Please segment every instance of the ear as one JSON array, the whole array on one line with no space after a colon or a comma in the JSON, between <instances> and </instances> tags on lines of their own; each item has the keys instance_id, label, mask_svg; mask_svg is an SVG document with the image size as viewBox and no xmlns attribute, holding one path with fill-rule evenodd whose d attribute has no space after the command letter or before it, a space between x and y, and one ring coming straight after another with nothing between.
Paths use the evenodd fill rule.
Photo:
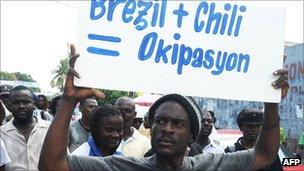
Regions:
<instances>
[{"instance_id":1,"label":"ear","mask_svg":"<svg viewBox=\"0 0 304 171\"><path fill-rule=\"evenodd\" d=\"M192 133L189 141L189 145L190 144L194 142L194 138Z\"/></svg>"}]
</instances>

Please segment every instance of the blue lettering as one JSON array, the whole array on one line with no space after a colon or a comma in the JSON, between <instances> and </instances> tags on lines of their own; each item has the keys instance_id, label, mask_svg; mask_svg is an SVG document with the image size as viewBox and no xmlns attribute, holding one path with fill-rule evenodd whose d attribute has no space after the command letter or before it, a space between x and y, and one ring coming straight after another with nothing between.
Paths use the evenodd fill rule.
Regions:
<instances>
[{"instance_id":1,"label":"blue lettering","mask_svg":"<svg viewBox=\"0 0 304 171\"><path fill-rule=\"evenodd\" d=\"M150 58L152 55L155 47L156 41L158 36L157 33L153 32L148 34L143 38L143 40L140 46L138 56L139 60L142 60L143 61ZM145 53L148 47L148 43L150 42L151 39L151 44L149 50L148 48L148 52L146 55Z\"/></svg>"},{"instance_id":2,"label":"blue lettering","mask_svg":"<svg viewBox=\"0 0 304 171\"><path fill-rule=\"evenodd\" d=\"M189 13L183 9L184 7L185 6L181 3L179 6L179 9L178 10L174 10L173 13L174 14L178 16L177 24L178 28L180 28L182 24L182 17L187 16Z\"/></svg>"},{"instance_id":3,"label":"blue lettering","mask_svg":"<svg viewBox=\"0 0 304 171\"><path fill-rule=\"evenodd\" d=\"M198 20L199 20L201 10L203 9L203 14L207 14L208 10L208 3L204 1L200 3L196 11L195 19L194 24L194 29L196 32L200 32L203 28L204 24L204 21L200 21L200 24Z\"/></svg>"},{"instance_id":4,"label":"blue lettering","mask_svg":"<svg viewBox=\"0 0 304 171\"><path fill-rule=\"evenodd\" d=\"M171 64L175 64L177 61L179 47L178 44L174 44L173 47L172 57L171 60ZM181 36L179 33L175 33L174 35L174 39L177 40L179 40Z\"/></svg>"},{"instance_id":5,"label":"blue lettering","mask_svg":"<svg viewBox=\"0 0 304 171\"><path fill-rule=\"evenodd\" d=\"M214 36L216 34L217 34L219 27L221 19L221 15L222 17L221 13L218 12L214 13L215 8L215 4L213 3L211 3L210 8L209 16L208 21L206 27L206 31L204 32L208 34L210 32L211 26L213 22L214 21L215 21L215 25L213 31Z\"/></svg>"},{"instance_id":6,"label":"blue lettering","mask_svg":"<svg viewBox=\"0 0 304 171\"><path fill-rule=\"evenodd\" d=\"M190 62L192 54L192 49L189 47L187 47L183 44L182 43L180 50L179 61L178 63L177 72L179 75L182 74L182 69L183 65L188 65ZM186 56L185 58L185 54L187 54Z\"/></svg>"},{"instance_id":7,"label":"blue lettering","mask_svg":"<svg viewBox=\"0 0 304 171\"><path fill-rule=\"evenodd\" d=\"M218 75L222 73L224 69L227 55L227 52L224 52L223 55L222 59L221 56L222 52L220 51L219 51L217 56L216 63L216 67L217 71L213 70L211 73L214 75Z\"/></svg>"},{"instance_id":8,"label":"blue lettering","mask_svg":"<svg viewBox=\"0 0 304 171\"><path fill-rule=\"evenodd\" d=\"M91 20L96 20L100 18L105 14L106 10L105 5L104 7L105 0L101 0L99 1L95 0L91 0L90 16ZM97 14L95 13L97 8L100 8L100 10L99 14L95 15Z\"/></svg>"},{"instance_id":9,"label":"blue lettering","mask_svg":"<svg viewBox=\"0 0 304 171\"><path fill-rule=\"evenodd\" d=\"M155 62L158 63L160 62L160 58L163 58L163 62L166 63L168 63L168 59L166 53L173 47L170 45L166 46L164 49L163 45L164 47L164 40L162 39L160 39L157 51L156 53Z\"/></svg>"},{"instance_id":10,"label":"blue lettering","mask_svg":"<svg viewBox=\"0 0 304 171\"><path fill-rule=\"evenodd\" d=\"M153 3L149 1L150 2L146 2L142 0L139 0L138 3L138 7L144 7L144 9L143 10L138 12L139 15L137 17L134 21L133 24L137 26L135 28L140 31L141 30L145 29L147 26L147 20L142 17L147 15L147 11L152 7ZM138 25L141 23L142 23L142 25Z\"/></svg>"},{"instance_id":11,"label":"blue lettering","mask_svg":"<svg viewBox=\"0 0 304 171\"><path fill-rule=\"evenodd\" d=\"M107 17L108 21L112 21L113 17L113 14L117 5L121 3L123 3L127 0L118 0L114 1L116 0L111 0L110 2L109 0L109 5L108 16Z\"/></svg>"},{"instance_id":12,"label":"blue lettering","mask_svg":"<svg viewBox=\"0 0 304 171\"><path fill-rule=\"evenodd\" d=\"M239 61L237 69L238 72L241 72L241 69L243 61L245 61L243 72L245 73L247 72L249 67L250 57L248 54L241 54L243 53L239 54Z\"/></svg>"},{"instance_id":13,"label":"blue lettering","mask_svg":"<svg viewBox=\"0 0 304 171\"><path fill-rule=\"evenodd\" d=\"M238 57L236 53L233 53L229 55L226 63L226 69L227 71L231 71L235 68L237 63L237 59Z\"/></svg>"},{"instance_id":14,"label":"blue lettering","mask_svg":"<svg viewBox=\"0 0 304 171\"><path fill-rule=\"evenodd\" d=\"M128 23L132 21L133 17L131 16L127 17L127 15L131 15L134 14L136 7L136 2L133 0L129 0L125 5L124 10L123 8L122 18L125 23Z\"/></svg>"},{"instance_id":15,"label":"blue lettering","mask_svg":"<svg viewBox=\"0 0 304 171\"><path fill-rule=\"evenodd\" d=\"M205 55L205 59L207 59L203 62L203 66L207 69L211 69L213 67L214 63L214 61L213 56L215 52L213 51L215 50L210 49L206 51Z\"/></svg>"},{"instance_id":16,"label":"blue lettering","mask_svg":"<svg viewBox=\"0 0 304 171\"><path fill-rule=\"evenodd\" d=\"M203 50L200 48L198 48L194 50L193 55L194 60L192 61L191 65L194 67L200 67L202 66L203 56Z\"/></svg>"}]
</instances>

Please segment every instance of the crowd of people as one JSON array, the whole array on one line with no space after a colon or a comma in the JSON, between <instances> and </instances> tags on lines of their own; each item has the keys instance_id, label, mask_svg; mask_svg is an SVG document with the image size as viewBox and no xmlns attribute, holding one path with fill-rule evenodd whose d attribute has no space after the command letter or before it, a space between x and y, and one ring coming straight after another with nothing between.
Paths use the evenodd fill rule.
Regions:
<instances>
[{"instance_id":1,"label":"crowd of people","mask_svg":"<svg viewBox=\"0 0 304 171\"><path fill-rule=\"evenodd\" d=\"M200 108L193 98L177 94L168 94L163 96L152 105L144 118L136 118L136 108L133 99L126 97L119 97L114 104L98 105L97 99L104 99L104 94L98 90L86 88L75 87L73 83L74 77L80 77L73 67L78 56L75 52L73 45L71 45L70 69L67 78L63 94L52 99L50 105L46 96L42 95L35 96L29 88L24 86L11 87L7 85L1 85L1 100L0 121L1 147L0 170L59 170L259 170L283 170L277 155L279 146L280 132L278 109L278 103L265 103L264 111L252 109L244 109L238 114L236 122L243 135L238 141L225 149L219 146L219 142L215 140L210 136L214 128L215 117L213 112ZM282 89L282 99L286 96L289 88L286 69L282 69L274 72L278 79L271 85L277 89ZM77 105L82 115L80 119L73 118L73 113ZM303 149L303 138L300 144Z\"/></svg>"}]
</instances>

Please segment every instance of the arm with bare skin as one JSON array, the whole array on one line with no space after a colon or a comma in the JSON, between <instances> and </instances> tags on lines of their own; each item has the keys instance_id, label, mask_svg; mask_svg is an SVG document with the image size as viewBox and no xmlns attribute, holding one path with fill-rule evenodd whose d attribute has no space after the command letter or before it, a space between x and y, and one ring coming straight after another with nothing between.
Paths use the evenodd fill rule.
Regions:
<instances>
[{"instance_id":1,"label":"arm with bare skin","mask_svg":"<svg viewBox=\"0 0 304 171\"><path fill-rule=\"evenodd\" d=\"M263 122L257 141L254 148L255 157L254 162L252 165L252 171L270 164L275 160L278 152L279 146L279 133L280 123L279 125L280 118L278 112L278 103L265 103L264 119ZM281 69L274 72L274 76L280 76L276 81L272 83L272 86L277 89L281 88L282 90L282 99L287 95L289 88L288 79L287 75L289 70L285 69Z\"/></svg>"},{"instance_id":2,"label":"arm with bare skin","mask_svg":"<svg viewBox=\"0 0 304 171\"><path fill-rule=\"evenodd\" d=\"M39 170L70 170L68 163L67 156L67 151L69 127L70 122L73 111L79 101L84 98L94 96L98 98L104 98L104 94L98 90L87 88L83 88L74 86L73 81L75 76L79 78L79 74L74 70L74 65L76 60L80 55L75 53L75 48L72 44L70 47L71 51L70 58L70 68L67 77L66 81L62 100L55 117L49 129L44 142L40 157L39 164Z\"/></svg>"}]
</instances>

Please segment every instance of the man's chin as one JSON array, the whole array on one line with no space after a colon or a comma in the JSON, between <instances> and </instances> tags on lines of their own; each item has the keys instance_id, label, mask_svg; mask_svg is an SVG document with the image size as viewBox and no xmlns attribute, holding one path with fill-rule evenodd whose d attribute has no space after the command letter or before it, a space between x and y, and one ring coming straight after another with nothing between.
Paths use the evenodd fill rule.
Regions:
<instances>
[{"instance_id":1,"label":"man's chin","mask_svg":"<svg viewBox=\"0 0 304 171\"><path fill-rule=\"evenodd\" d=\"M171 150L165 149L159 149L154 152L159 156L164 157L172 157L178 155L175 153L176 152Z\"/></svg>"}]
</instances>

